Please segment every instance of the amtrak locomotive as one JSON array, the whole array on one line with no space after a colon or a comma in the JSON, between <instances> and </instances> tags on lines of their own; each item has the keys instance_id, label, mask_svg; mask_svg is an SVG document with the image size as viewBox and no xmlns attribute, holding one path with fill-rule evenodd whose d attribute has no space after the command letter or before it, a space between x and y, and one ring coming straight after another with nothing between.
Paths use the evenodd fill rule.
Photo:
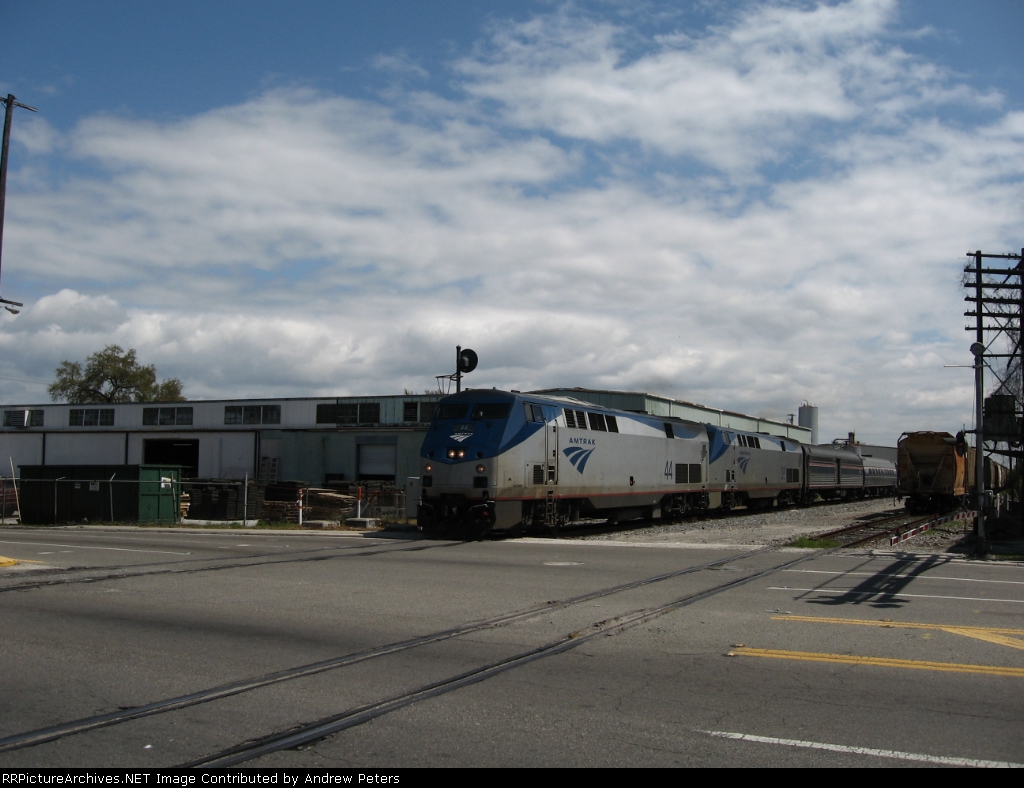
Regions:
<instances>
[{"instance_id":1,"label":"amtrak locomotive","mask_svg":"<svg viewBox=\"0 0 1024 788\"><path fill-rule=\"evenodd\" d=\"M417 519L424 534L449 534L478 539L490 532L557 531L562 525L581 519L605 519L613 522L655 517L672 518L738 506L759 507L811 502L817 498L849 498L892 494L897 480L893 462L861 457L850 451L804 445L792 439L612 409L573 399L490 390L468 390L440 400L421 451L421 497Z\"/></svg>"}]
</instances>

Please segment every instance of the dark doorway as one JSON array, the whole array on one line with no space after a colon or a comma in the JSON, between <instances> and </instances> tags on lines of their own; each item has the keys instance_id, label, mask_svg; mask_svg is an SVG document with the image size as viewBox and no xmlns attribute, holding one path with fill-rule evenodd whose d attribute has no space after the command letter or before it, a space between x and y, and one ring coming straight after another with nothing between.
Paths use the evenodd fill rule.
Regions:
<instances>
[{"instance_id":1,"label":"dark doorway","mask_svg":"<svg viewBox=\"0 0 1024 788\"><path fill-rule=\"evenodd\" d=\"M395 481L396 477L397 451L397 444L359 444L357 456L358 471L357 479L361 481Z\"/></svg>"},{"instance_id":2,"label":"dark doorway","mask_svg":"<svg viewBox=\"0 0 1024 788\"><path fill-rule=\"evenodd\" d=\"M182 479L198 477L199 451L199 440L164 439L160 440L144 440L144 464L169 465L182 465L181 475Z\"/></svg>"}]
</instances>

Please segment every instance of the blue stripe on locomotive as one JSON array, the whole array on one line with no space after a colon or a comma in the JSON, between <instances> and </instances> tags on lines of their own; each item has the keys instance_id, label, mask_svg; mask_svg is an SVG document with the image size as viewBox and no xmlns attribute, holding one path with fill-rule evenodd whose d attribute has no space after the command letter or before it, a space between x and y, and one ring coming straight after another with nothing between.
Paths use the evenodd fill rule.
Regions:
<instances>
[{"instance_id":1,"label":"blue stripe on locomotive","mask_svg":"<svg viewBox=\"0 0 1024 788\"><path fill-rule=\"evenodd\" d=\"M471 390L443 398L437 406L465 405L466 411L463 417L451 419L434 418L421 449L421 457L449 464L472 461L493 457L522 442L542 429L543 423L527 421L523 407L517 407L522 398L505 392L485 390ZM478 404L509 403L510 409L507 417L499 419L471 419L470 407ZM465 456L460 459L448 459L445 452L452 447L465 448ZM458 430L466 425L471 425L471 430Z\"/></svg>"},{"instance_id":2,"label":"blue stripe on locomotive","mask_svg":"<svg viewBox=\"0 0 1024 788\"><path fill-rule=\"evenodd\" d=\"M527 420L524 403L541 405L546 423L550 423L560 415L564 407L570 406L581 410L611 413L622 419L628 419L663 431L664 419L611 409L589 403L567 403L541 396L519 395L493 390L470 390L443 398L437 406L464 404L466 409L465 418L446 419L434 418L421 449L421 458L451 464L495 457L524 442L542 429L545 423ZM506 419L470 419L470 407L485 403L506 403L511 405ZM460 459L447 459L446 450L457 446L465 448L465 456ZM468 424L474 425L472 431L464 438L456 428ZM576 466L581 473L586 464L585 460Z\"/></svg>"}]
</instances>

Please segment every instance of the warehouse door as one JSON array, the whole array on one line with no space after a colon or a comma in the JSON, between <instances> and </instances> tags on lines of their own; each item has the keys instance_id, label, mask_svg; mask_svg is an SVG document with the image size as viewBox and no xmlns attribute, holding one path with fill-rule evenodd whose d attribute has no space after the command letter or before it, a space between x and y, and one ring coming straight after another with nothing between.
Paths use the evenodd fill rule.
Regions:
<instances>
[{"instance_id":1,"label":"warehouse door","mask_svg":"<svg viewBox=\"0 0 1024 788\"><path fill-rule=\"evenodd\" d=\"M396 444L358 444L358 481L396 481L396 468L397 448Z\"/></svg>"},{"instance_id":2,"label":"warehouse door","mask_svg":"<svg viewBox=\"0 0 1024 788\"><path fill-rule=\"evenodd\" d=\"M144 464L163 465L181 465L181 479L198 477L199 453L199 440L163 439L144 440Z\"/></svg>"}]
</instances>

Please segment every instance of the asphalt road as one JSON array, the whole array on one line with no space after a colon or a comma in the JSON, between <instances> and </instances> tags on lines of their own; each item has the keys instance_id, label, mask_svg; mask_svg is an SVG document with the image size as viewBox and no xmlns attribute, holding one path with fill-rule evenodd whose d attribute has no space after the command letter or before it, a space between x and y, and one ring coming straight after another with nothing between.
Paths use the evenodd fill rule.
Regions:
<instances>
[{"instance_id":1,"label":"asphalt road","mask_svg":"<svg viewBox=\"0 0 1024 788\"><path fill-rule=\"evenodd\" d=\"M643 547L548 540L466 543L308 533L209 532L173 533L138 530L2 528L0 554L20 563L0 569L0 766L172 766L199 760L248 742L365 706L372 718L299 747L256 754L248 766L898 766L1024 762L1024 566L929 556ZM362 652L366 658L209 700L20 747L10 740L17 735ZM377 654L374 649L427 636L427 640ZM554 645L558 648L509 664L509 659ZM479 679L450 687L460 674Z\"/></svg>"}]
</instances>

